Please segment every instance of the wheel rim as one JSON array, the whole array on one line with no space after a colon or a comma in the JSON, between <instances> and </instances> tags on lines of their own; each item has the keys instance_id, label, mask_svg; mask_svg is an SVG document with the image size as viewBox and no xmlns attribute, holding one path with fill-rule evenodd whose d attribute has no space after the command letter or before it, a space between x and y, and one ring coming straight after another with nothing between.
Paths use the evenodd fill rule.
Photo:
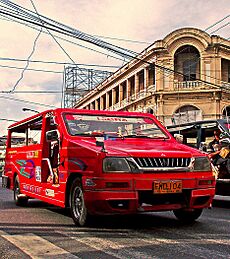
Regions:
<instances>
[{"instance_id":1,"label":"wheel rim","mask_svg":"<svg viewBox=\"0 0 230 259\"><path fill-rule=\"evenodd\" d=\"M17 182L15 185L15 200L18 200L18 196L20 193L19 185Z\"/></svg>"},{"instance_id":2,"label":"wheel rim","mask_svg":"<svg viewBox=\"0 0 230 259\"><path fill-rule=\"evenodd\" d=\"M74 211L73 209L74 214L77 219L80 219L81 216L84 208L84 202L82 189L79 187L78 186L75 190L73 198Z\"/></svg>"}]
</instances>

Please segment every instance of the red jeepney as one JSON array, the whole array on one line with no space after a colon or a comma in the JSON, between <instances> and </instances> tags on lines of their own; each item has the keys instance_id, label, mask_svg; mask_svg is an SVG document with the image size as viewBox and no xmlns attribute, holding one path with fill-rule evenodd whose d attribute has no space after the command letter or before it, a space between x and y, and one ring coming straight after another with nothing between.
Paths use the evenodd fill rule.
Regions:
<instances>
[{"instance_id":1,"label":"red jeepney","mask_svg":"<svg viewBox=\"0 0 230 259\"><path fill-rule=\"evenodd\" d=\"M62 207L69 207L74 221L76 225L83 226L92 215L119 214L129 214L133 213L172 210L177 218L184 221L194 221L201 215L202 209L210 206L215 193L215 179L208 156L197 150L179 143L171 136L165 128L153 115L135 112L99 111L68 109L56 109L43 112L16 123L8 128L8 135L4 174L3 175L2 186L14 190L14 198L17 205L27 205L28 199L35 198ZM18 143L13 143L14 136L18 136L22 141Z\"/></svg>"}]
</instances>

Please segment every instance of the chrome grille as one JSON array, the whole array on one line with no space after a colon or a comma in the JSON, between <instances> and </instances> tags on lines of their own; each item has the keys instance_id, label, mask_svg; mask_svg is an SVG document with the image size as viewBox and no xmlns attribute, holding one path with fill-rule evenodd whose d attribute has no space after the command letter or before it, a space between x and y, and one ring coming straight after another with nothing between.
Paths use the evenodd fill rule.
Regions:
<instances>
[{"instance_id":1,"label":"chrome grille","mask_svg":"<svg viewBox=\"0 0 230 259\"><path fill-rule=\"evenodd\" d=\"M191 159L192 158L162 158L157 157L153 158L134 158L135 162L137 163L139 167L144 168L163 168L161 167L168 168L184 168L189 166Z\"/></svg>"}]
</instances>

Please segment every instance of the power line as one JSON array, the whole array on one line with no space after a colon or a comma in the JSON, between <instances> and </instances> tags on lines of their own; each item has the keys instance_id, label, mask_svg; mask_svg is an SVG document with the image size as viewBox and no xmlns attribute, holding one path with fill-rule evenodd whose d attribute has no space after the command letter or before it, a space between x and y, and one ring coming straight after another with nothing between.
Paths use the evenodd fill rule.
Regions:
<instances>
[{"instance_id":1,"label":"power line","mask_svg":"<svg viewBox=\"0 0 230 259\"><path fill-rule=\"evenodd\" d=\"M107 54L103 52L87 47L75 42L64 38L59 36L55 35L55 37L64 41L75 45L82 48L92 51L105 56L111 58L116 59L122 61L124 60L120 58L107 53ZM7 17L9 18L4 19L4 20L8 19L6 20L11 21L18 23L35 30L39 31L39 29L34 27L35 26L32 26L28 24L21 22L17 20L15 22L15 19L11 18ZM41 33L49 34L49 33L44 31ZM6 17L4 15L0 13L0 14L2 17ZM0 16L0 18L1 20L2 18Z\"/></svg>"},{"instance_id":2,"label":"power line","mask_svg":"<svg viewBox=\"0 0 230 259\"><path fill-rule=\"evenodd\" d=\"M101 52L101 51L96 50L89 47L84 46L80 44L64 38L59 36L55 35L55 37L60 39L64 41L86 49L97 53L105 56L111 58L116 59L122 61L124 60L118 57L116 57L110 54ZM39 31L39 29L35 27L28 24L22 22L18 20L15 17L15 19L7 17L5 20L16 22L30 28L31 28L35 30ZM48 32L43 31L42 33L48 34ZM4 15L0 13L1 16L5 17ZM16 21L14 20L16 19Z\"/></svg>"},{"instance_id":3,"label":"power line","mask_svg":"<svg viewBox=\"0 0 230 259\"><path fill-rule=\"evenodd\" d=\"M0 120L11 122L18 122L18 120L8 119L4 118L0 118Z\"/></svg>"},{"instance_id":4,"label":"power line","mask_svg":"<svg viewBox=\"0 0 230 259\"><path fill-rule=\"evenodd\" d=\"M135 59L145 63L152 64L133 55L134 52L130 51L129 53L126 49L120 48L114 45L110 44L108 44L105 42L95 38L89 35L72 28L59 23L39 14L40 18L40 22L42 21L42 25L41 22L40 24L36 21L36 17L32 16L33 12L28 10L24 8L21 9L25 10L27 11L23 13L29 12L30 18L32 17L33 21L26 19L23 17L13 16L18 19L23 19L28 22L44 27L44 28L53 30L59 33L60 33L73 37L77 37L77 38L96 45L98 46L106 49L124 57L128 57L131 59ZM155 66L169 73L174 73L185 76L183 74L173 69L171 69L163 66L157 65L155 63ZM219 86L214 84L207 82L204 80L199 79L199 81L205 82L213 85L217 86ZM14 6L17 6L17 11L21 11L20 7L19 6L14 4ZM13 14L9 14L5 13L6 15L10 15L11 16ZM0 2L5 2L4 0L0 0Z\"/></svg>"},{"instance_id":5,"label":"power line","mask_svg":"<svg viewBox=\"0 0 230 259\"><path fill-rule=\"evenodd\" d=\"M56 106L52 105L45 104L37 102L30 101L17 98L10 97L8 96L4 96L0 95L0 99L3 99L15 101L25 103L32 104L34 105L48 107L57 108Z\"/></svg>"},{"instance_id":6,"label":"power line","mask_svg":"<svg viewBox=\"0 0 230 259\"><path fill-rule=\"evenodd\" d=\"M35 60L30 60L30 63L36 63L49 64L66 65L73 65L73 63L65 62L51 61ZM95 64L89 64L77 63L75 64L79 66L92 67L99 67L116 68L120 68L120 66L105 65ZM9 61L24 62L28 60L24 59L12 58L0 57L0 60L7 61Z\"/></svg>"},{"instance_id":7,"label":"power line","mask_svg":"<svg viewBox=\"0 0 230 259\"><path fill-rule=\"evenodd\" d=\"M230 14L228 14L228 15L221 19L216 22L205 29L203 30L206 31L207 31L212 28L216 25L220 23L226 19L230 17Z\"/></svg>"},{"instance_id":8,"label":"power line","mask_svg":"<svg viewBox=\"0 0 230 259\"><path fill-rule=\"evenodd\" d=\"M19 94L53 94L62 93L62 91L60 90L34 90L28 91L30 90L26 91L28 90L21 90L19 91L15 91L12 93ZM77 91L82 92L88 92L91 90L80 89ZM9 94L9 91L0 91L0 93L5 94Z\"/></svg>"},{"instance_id":9,"label":"power line","mask_svg":"<svg viewBox=\"0 0 230 259\"><path fill-rule=\"evenodd\" d=\"M26 91L20 90L22 91L14 91L15 94L53 94L62 93L62 91L58 91L52 90L54 91L50 90L42 90L28 91L24 90ZM4 94L8 94L10 92L8 91L0 91L0 93Z\"/></svg>"},{"instance_id":10,"label":"power line","mask_svg":"<svg viewBox=\"0 0 230 259\"><path fill-rule=\"evenodd\" d=\"M109 39L118 41L122 41L127 42L141 44L150 44L148 45L152 44L149 42L136 40L126 39L113 37L98 35L92 35L99 38Z\"/></svg>"},{"instance_id":11,"label":"power line","mask_svg":"<svg viewBox=\"0 0 230 259\"><path fill-rule=\"evenodd\" d=\"M108 43L90 35L77 30L48 18L44 16L39 14L40 18L40 20L39 21L35 15L34 17L34 12L29 10L9 1L3 0L0 1L1 2L8 6L11 6L11 13L8 12L8 9L6 10L1 9L0 11L1 13L7 15L5 16L10 16L20 20L23 20L24 22L28 22L38 26L41 26L47 29L55 31L71 37L78 38L78 39L86 42L91 43L99 47L103 48L120 55L124 57L127 57L126 53L129 53L134 56L139 54L135 52L124 48L118 47L112 44ZM42 23L41 25L41 21L42 19Z\"/></svg>"},{"instance_id":12,"label":"power line","mask_svg":"<svg viewBox=\"0 0 230 259\"><path fill-rule=\"evenodd\" d=\"M124 57L128 57L132 59L134 58L137 59L133 54L137 54L137 53L130 51L128 54L126 49L120 48L118 47L99 40L95 38L95 39L91 36L87 34L81 32L54 21L46 17L39 15L40 19L43 18L42 23L34 22L24 19L24 17L20 17L13 15L13 17L24 20L31 23L36 23L34 24L39 25L47 29L47 28L72 37L76 37L87 42L92 43L98 46L106 49ZM50 27L50 21L56 24L52 27L52 23ZM10 14L3 12L4 14L12 16L12 14ZM25 10L31 14L31 11ZM58 28L56 25L57 23L59 26ZM19 9L17 5L17 9L20 10L20 7ZM1 0L1 2L6 2L2 0ZM46 19L47 20L49 21L47 23ZM33 15L33 19L35 19ZM47 24L49 25L45 25L45 23Z\"/></svg>"},{"instance_id":13,"label":"power line","mask_svg":"<svg viewBox=\"0 0 230 259\"><path fill-rule=\"evenodd\" d=\"M50 31L49 29L45 29L47 30L49 34L58 45L61 49L73 63L76 67L77 66L75 62L67 52L58 41L55 37ZM41 18L39 13L38 12L34 3L33 0L30 0L30 2L31 2L36 13L42 24L41 29L42 27L44 24L44 23ZM85 84L84 80L81 75L78 76L81 78L82 82L82 84ZM99 84L99 83L96 78L92 78L92 80L96 81L97 84ZM80 71L84 73L82 69L79 67L77 68L81 70Z\"/></svg>"},{"instance_id":14,"label":"power line","mask_svg":"<svg viewBox=\"0 0 230 259\"><path fill-rule=\"evenodd\" d=\"M227 23L221 26L215 30L210 33L210 34L214 34L215 33L221 29L225 28L226 26L230 25L230 22Z\"/></svg>"},{"instance_id":15,"label":"power line","mask_svg":"<svg viewBox=\"0 0 230 259\"><path fill-rule=\"evenodd\" d=\"M59 33L76 38L77 38L86 42L94 44L99 47L106 49L113 52L126 58L135 59L145 63L152 64L148 62L133 55L135 52L130 51L130 52L123 48L119 48L119 47L105 42L93 37L88 34L86 34L70 27L62 24L40 15L41 18L42 16L42 24L39 24L39 23L34 16L32 11L30 11L24 8L14 4L9 1L7 1L9 3L15 7L16 6L17 14L16 16L14 12L10 14L4 11L0 11L4 14L7 15L12 16L17 19L22 20L26 22L31 23L38 26L41 26L47 29L50 29ZM174 73L185 76L184 75L184 74L169 68L155 64L155 66L167 72L168 73ZM204 82L219 87L219 85L217 85L199 79L198 81ZM20 11L23 10L23 14L19 17L19 11ZM6 4L6 0L5 1L2 0L0 1ZM29 21L28 18L28 12L29 14L30 19ZM33 21L31 21L32 18Z\"/></svg>"},{"instance_id":16,"label":"power line","mask_svg":"<svg viewBox=\"0 0 230 259\"><path fill-rule=\"evenodd\" d=\"M30 71L41 72L52 73L63 74L63 71L55 71L51 70L37 69L28 68L26 69ZM0 67L14 69L22 70L25 68L21 67L11 66L4 65L0 65Z\"/></svg>"},{"instance_id":17,"label":"power line","mask_svg":"<svg viewBox=\"0 0 230 259\"><path fill-rule=\"evenodd\" d=\"M23 78L24 77L24 73L27 69L29 65L29 61L33 54L34 54L36 46L36 44L41 34L42 30L42 27L35 39L33 45L32 50L29 56L28 56L26 65L22 71L20 77L12 88L13 89L8 92L10 93L14 92L19 83Z\"/></svg>"},{"instance_id":18,"label":"power line","mask_svg":"<svg viewBox=\"0 0 230 259\"><path fill-rule=\"evenodd\" d=\"M75 62L65 50L61 45L56 39L50 32L47 28L47 31L49 34L54 40L62 50L73 63L75 64ZM36 13L42 24L43 24L43 23L39 14L33 1L34 0L30 0L31 3ZM41 28L42 30L42 25Z\"/></svg>"}]
</instances>

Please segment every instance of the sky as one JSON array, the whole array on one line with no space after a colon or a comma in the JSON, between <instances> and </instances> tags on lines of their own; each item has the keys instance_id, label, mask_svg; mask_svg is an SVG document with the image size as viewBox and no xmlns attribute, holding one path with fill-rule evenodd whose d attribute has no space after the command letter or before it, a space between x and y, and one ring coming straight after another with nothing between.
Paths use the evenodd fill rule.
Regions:
<instances>
[{"instance_id":1,"label":"sky","mask_svg":"<svg viewBox=\"0 0 230 259\"><path fill-rule=\"evenodd\" d=\"M125 61L120 57L111 57L112 53L98 48L91 44L51 32L51 35L44 30L39 37L38 36L39 31L0 16L0 92L0 136L6 135L8 126L13 123L1 119L20 120L32 115L32 112L23 112L21 108L28 108L41 111L51 108L47 106L61 107L64 64L29 63L28 69L47 70L51 72L42 72L26 70L16 87L15 91L39 91L54 90L60 92L55 94L2 93L2 91L11 91L21 76L22 70L15 68L22 68L26 67L26 62L4 59L20 59L27 60L34 48L34 52L29 60L50 61L81 64L90 65L96 65L93 69L98 69L114 71L114 69L100 66L123 66ZM107 42L139 52L155 41L163 38L176 29L186 27L192 27L204 30L218 21L230 14L230 0L224 0L115 0L33 0L34 5L39 13L54 20L91 35L97 35ZM230 24L218 30L215 34L225 38L230 38ZM12 2L34 11L32 0L16 0ZM229 18L206 32L211 32L230 21ZM55 36L62 37L77 44L65 41ZM111 38L122 39L126 41L110 39ZM137 43L131 42L127 40L139 41ZM104 52L100 54L94 50ZM35 45L34 44L36 37L38 38ZM0 9L3 5L1 0ZM86 49L85 47L91 48L92 50Z\"/></svg>"}]
</instances>

